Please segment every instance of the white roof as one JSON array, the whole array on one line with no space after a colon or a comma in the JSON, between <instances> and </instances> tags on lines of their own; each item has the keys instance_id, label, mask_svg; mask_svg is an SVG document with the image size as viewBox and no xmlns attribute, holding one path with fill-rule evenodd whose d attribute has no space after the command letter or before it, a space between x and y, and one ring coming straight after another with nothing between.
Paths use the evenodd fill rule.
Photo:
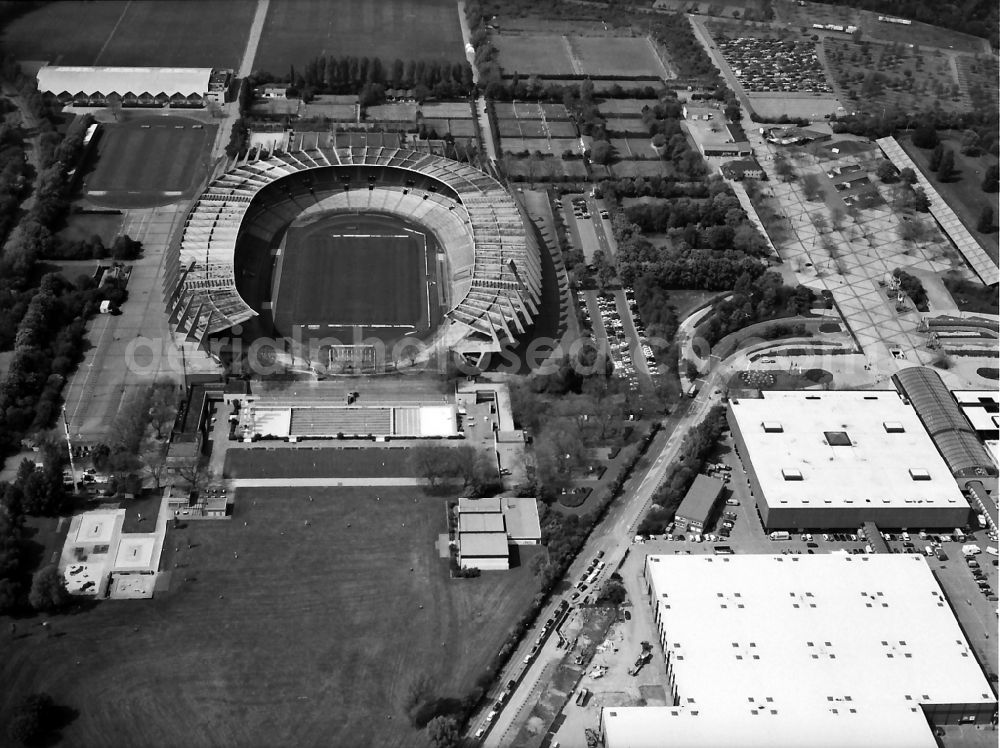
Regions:
<instances>
[{"instance_id":1,"label":"white roof","mask_svg":"<svg viewBox=\"0 0 1000 748\"><path fill-rule=\"evenodd\" d=\"M420 435L424 437L450 437L457 434L457 417L455 405L437 405L435 406L419 406L419 421Z\"/></svg>"},{"instance_id":2,"label":"white roof","mask_svg":"<svg viewBox=\"0 0 1000 748\"><path fill-rule=\"evenodd\" d=\"M507 532L510 538L540 540L541 536L540 522L536 498L527 497L503 497L501 501Z\"/></svg>"},{"instance_id":3,"label":"white roof","mask_svg":"<svg viewBox=\"0 0 1000 748\"><path fill-rule=\"evenodd\" d=\"M74 94L79 92L108 94L115 93L122 95L127 93L156 95L160 93L171 95L178 93L187 96L193 94L203 95L208 91L212 68L114 67L68 66L44 66L37 72L38 90L58 95L63 92Z\"/></svg>"},{"instance_id":4,"label":"white roof","mask_svg":"<svg viewBox=\"0 0 1000 748\"><path fill-rule=\"evenodd\" d=\"M936 745L920 704L996 704L991 689L936 580L922 557L907 554L852 556L826 554L814 556L755 555L725 556L650 556L646 563L662 636L673 670L680 707L603 709L608 748L670 746L740 745L744 747L869 746L916 748Z\"/></svg>"},{"instance_id":5,"label":"white roof","mask_svg":"<svg viewBox=\"0 0 1000 748\"><path fill-rule=\"evenodd\" d=\"M762 398L731 400L729 407L747 449L743 458L751 463L764 495L760 499L773 508L833 508L847 506L857 508L954 507L967 505L947 466L911 405L905 404L896 390L858 391L764 391ZM912 471L926 471L929 479L914 480ZM842 439L844 446L835 445Z\"/></svg>"}]
</instances>

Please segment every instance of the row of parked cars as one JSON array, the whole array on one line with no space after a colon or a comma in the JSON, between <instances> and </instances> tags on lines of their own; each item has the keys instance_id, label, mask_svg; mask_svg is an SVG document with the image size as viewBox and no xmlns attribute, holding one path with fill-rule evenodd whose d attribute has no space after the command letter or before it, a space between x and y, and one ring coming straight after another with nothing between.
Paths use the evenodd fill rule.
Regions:
<instances>
[{"instance_id":1,"label":"row of parked cars","mask_svg":"<svg viewBox=\"0 0 1000 748\"><path fill-rule=\"evenodd\" d=\"M528 655L524 659L524 665L529 665L537 655L549 634L555 629L560 619L564 617L569 608L569 603L565 600L561 600L553 614L543 624L540 632ZM517 689L518 679L511 679L507 683L487 715L483 723L475 732L475 738L482 738L488 730L512 694ZM603 557L603 551L599 554Z\"/></svg>"},{"instance_id":2,"label":"row of parked cars","mask_svg":"<svg viewBox=\"0 0 1000 748\"><path fill-rule=\"evenodd\" d=\"M641 349L649 371L654 374L658 373L659 369L659 365L655 358L653 350L646 340L646 331L644 323L641 318L635 297L634 290L630 287L625 287L624 292L631 313L633 318L633 322L641 343Z\"/></svg>"},{"instance_id":3,"label":"row of parked cars","mask_svg":"<svg viewBox=\"0 0 1000 748\"><path fill-rule=\"evenodd\" d=\"M607 335L609 349L608 353L616 373L627 381L630 388L634 390L638 388L638 381L636 372L630 356L629 347L629 342L625 333L625 328L618 311L613 297L598 296L597 301L603 325ZM578 298L583 314L585 326L592 326L584 292L578 290Z\"/></svg>"}]
</instances>

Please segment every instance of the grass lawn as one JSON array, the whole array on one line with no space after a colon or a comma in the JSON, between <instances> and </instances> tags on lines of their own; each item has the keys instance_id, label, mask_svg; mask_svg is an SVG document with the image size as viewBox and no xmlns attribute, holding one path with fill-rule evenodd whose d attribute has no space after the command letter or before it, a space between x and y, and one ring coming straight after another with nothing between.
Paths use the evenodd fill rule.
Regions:
<instances>
[{"instance_id":1,"label":"grass lawn","mask_svg":"<svg viewBox=\"0 0 1000 748\"><path fill-rule=\"evenodd\" d=\"M184 0L158 0L154 2L125 2L121 0L102 0L102 2L63 2L47 4L20 17L7 26L2 37L3 46L19 59L48 60L51 64L74 65L213 67L238 67L246 44L256 4L232 2L228 0L198 0L196 18L192 16L192 4Z\"/></svg>"},{"instance_id":2,"label":"grass lawn","mask_svg":"<svg viewBox=\"0 0 1000 748\"><path fill-rule=\"evenodd\" d=\"M927 168L932 151L915 147L909 138L899 138L900 144L939 192L941 196L956 213L975 239L983 246L990 257L997 263L1000 244L997 232L984 234L975 230L983 206L996 204L996 196L983 192L981 188L981 181L986 168L997 159L988 155L976 157L965 156L960 152L961 134L957 133L941 138L946 148L954 153L956 174L949 182L940 182Z\"/></svg>"},{"instance_id":3,"label":"grass lawn","mask_svg":"<svg viewBox=\"0 0 1000 748\"><path fill-rule=\"evenodd\" d=\"M12 641L5 627L0 648L0 678L6 687L0 699L0 722L6 721L19 694L42 689L80 714L62 733L66 745L105 746L140 745L199 746L253 745L410 746L425 743L408 722L403 706L409 683L420 676L428 681L427 696L460 697L467 692L537 588L527 562L540 549L522 549L520 567L470 580L452 580L433 543L445 529L444 501L403 490L380 489L381 502L367 489L330 489L309 502L304 491L240 491L231 522L192 522L168 533L164 557L174 576L170 591L148 601L103 602L76 614L53 618L51 636L43 635L37 619L18 622L19 638Z\"/></svg>"},{"instance_id":4,"label":"grass lawn","mask_svg":"<svg viewBox=\"0 0 1000 748\"><path fill-rule=\"evenodd\" d=\"M98 142L92 168L84 177L84 191L92 201L133 206L153 205L174 200L182 193L191 194L204 168L218 125L206 125L183 116L157 115L105 126Z\"/></svg>"},{"instance_id":5,"label":"grass lawn","mask_svg":"<svg viewBox=\"0 0 1000 748\"><path fill-rule=\"evenodd\" d=\"M978 283L974 283L952 275L942 276L942 281L960 310L966 312L991 314L995 315L1000 313L1000 302L995 288L990 288Z\"/></svg>"},{"instance_id":6,"label":"grass lawn","mask_svg":"<svg viewBox=\"0 0 1000 748\"><path fill-rule=\"evenodd\" d=\"M291 65L301 69L313 58L319 56L355 56L380 57L388 67L397 58L407 61L411 59L436 60L457 63L466 61L457 5L449 0L314 0L271 0L253 69L286 76Z\"/></svg>"},{"instance_id":7,"label":"grass lawn","mask_svg":"<svg viewBox=\"0 0 1000 748\"><path fill-rule=\"evenodd\" d=\"M361 447L352 445L326 448L321 447L287 448L283 446L269 449L262 446L248 448L232 447L227 451L224 473L226 478L343 477L381 477L385 478L410 477L414 474L408 449L401 447Z\"/></svg>"},{"instance_id":8,"label":"grass lawn","mask_svg":"<svg viewBox=\"0 0 1000 748\"><path fill-rule=\"evenodd\" d=\"M527 75L539 73L553 75L572 75L576 73L569 51L561 35L551 34L512 34L502 33L492 37L491 41L499 52L499 62L505 73L517 73Z\"/></svg>"}]
</instances>

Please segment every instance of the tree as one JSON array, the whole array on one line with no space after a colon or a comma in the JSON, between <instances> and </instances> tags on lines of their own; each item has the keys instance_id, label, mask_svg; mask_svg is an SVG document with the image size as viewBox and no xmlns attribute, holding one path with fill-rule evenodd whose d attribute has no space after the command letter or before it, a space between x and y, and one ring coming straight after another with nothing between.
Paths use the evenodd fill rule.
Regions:
<instances>
[{"instance_id":1,"label":"tree","mask_svg":"<svg viewBox=\"0 0 1000 748\"><path fill-rule=\"evenodd\" d=\"M437 446L422 445L412 449L411 460L417 475L425 479L432 488L437 487L446 478L453 474L453 463L449 448Z\"/></svg>"},{"instance_id":2,"label":"tree","mask_svg":"<svg viewBox=\"0 0 1000 748\"><path fill-rule=\"evenodd\" d=\"M150 425L157 440L162 439L169 435L177 416L177 403L178 395L177 388L171 383L161 383L154 383L151 400L148 412Z\"/></svg>"},{"instance_id":3,"label":"tree","mask_svg":"<svg viewBox=\"0 0 1000 748\"><path fill-rule=\"evenodd\" d=\"M939 142L935 147L929 160L929 170L936 171L939 169L945 149L943 144Z\"/></svg>"},{"instance_id":4,"label":"tree","mask_svg":"<svg viewBox=\"0 0 1000 748\"><path fill-rule=\"evenodd\" d=\"M201 492L211 483L214 477L212 471L199 454L195 454L173 466L173 468L177 475L185 481L192 493Z\"/></svg>"},{"instance_id":5,"label":"tree","mask_svg":"<svg viewBox=\"0 0 1000 748\"><path fill-rule=\"evenodd\" d=\"M591 146L591 153L590 157L592 162L599 164L607 164L611 156L611 146L609 142L605 140L594 140Z\"/></svg>"},{"instance_id":6,"label":"tree","mask_svg":"<svg viewBox=\"0 0 1000 748\"><path fill-rule=\"evenodd\" d=\"M914 190L914 211L925 213L929 212L930 206L930 201L924 190L920 187L916 187Z\"/></svg>"},{"instance_id":7,"label":"tree","mask_svg":"<svg viewBox=\"0 0 1000 748\"><path fill-rule=\"evenodd\" d=\"M820 195L820 183L818 178L814 173L808 172L803 175L801 182L804 194L807 200L812 201L816 200Z\"/></svg>"},{"instance_id":8,"label":"tree","mask_svg":"<svg viewBox=\"0 0 1000 748\"><path fill-rule=\"evenodd\" d=\"M984 192L993 193L1000 191L1000 165L996 164L991 164L986 170L981 184L981 188Z\"/></svg>"},{"instance_id":9,"label":"tree","mask_svg":"<svg viewBox=\"0 0 1000 748\"><path fill-rule=\"evenodd\" d=\"M70 599L66 588L65 581L57 566L53 564L44 567L34 575L29 596L29 603L38 612L52 612L57 611L66 605Z\"/></svg>"},{"instance_id":10,"label":"tree","mask_svg":"<svg viewBox=\"0 0 1000 748\"><path fill-rule=\"evenodd\" d=\"M443 715L433 718L427 725L428 735L434 748L457 748L460 742L460 738L457 721L453 716L447 715Z\"/></svg>"},{"instance_id":11,"label":"tree","mask_svg":"<svg viewBox=\"0 0 1000 748\"><path fill-rule=\"evenodd\" d=\"M919 126L915 131L912 138L912 142L918 147L924 149L928 149L933 148L938 145L939 139L935 128L932 123Z\"/></svg>"},{"instance_id":12,"label":"tree","mask_svg":"<svg viewBox=\"0 0 1000 748\"><path fill-rule=\"evenodd\" d=\"M168 467L167 456L169 445L166 441L151 439L145 442L142 457L143 470L154 482L155 487L158 491L162 485L162 480Z\"/></svg>"},{"instance_id":13,"label":"tree","mask_svg":"<svg viewBox=\"0 0 1000 748\"><path fill-rule=\"evenodd\" d=\"M107 106L113 115L116 122L120 120L122 109L122 100L120 94L112 92L114 93L109 94L107 98Z\"/></svg>"},{"instance_id":14,"label":"tree","mask_svg":"<svg viewBox=\"0 0 1000 748\"><path fill-rule=\"evenodd\" d=\"M946 149L942 157L939 165L937 169L937 180L944 182L951 180L954 169L954 155L951 149Z\"/></svg>"},{"instance_id":15,"label":"tree","mask_svg":"<svg viewBox=\"0 0 1000 748\"><path fill-rule=\"evenodd\" d=\"M977 156L980 152L980 135L974 130L968 129L963 132L960 148L961 153L970 156Z\"/></svg>"},{"instance_id":16,"label":"tree","mask_svg":"<svg viewBox=\"0 0 1000 748\"><path fill-rule=\"evenodd\" d=\"M904 167L900 172L899 176L904 183L909 185L913 185L917 183L917 176L914 170L910 167Z\"/></svg>"},{"instance_id":17,"label":"tree","mask_svg":"<svg viewBox=\"0 0 1000 748\"><path fill-rule=\"evenodd\" d=\"M983 207L982 211L980 213L976 228L980 233L992 233L994 229L994 211L992 207L988 205Z\"/></svg>"},{"instance_id":18,"label":"tree","mask_svg":"<svg viewBox=\"0 0 1000 748\"><path fill-rule=\"evenodd\" d=\"M49 731L54 709L54 700L45 692L28 695L14 711L9 722L7 732L9 738L16 743L27 745L35 744Z\"/></svg>"},{"instance_id":19,"label":"tree","mask_svg":"<svg viewBox=\"0 0 1000 748\"><path fill-rule=\"evenodd\" d=\"M878 179L884 183L892 183L898 180L899 175L890 160L884 159L878 163L875 173Z\"/></svg>"}]
</instances>

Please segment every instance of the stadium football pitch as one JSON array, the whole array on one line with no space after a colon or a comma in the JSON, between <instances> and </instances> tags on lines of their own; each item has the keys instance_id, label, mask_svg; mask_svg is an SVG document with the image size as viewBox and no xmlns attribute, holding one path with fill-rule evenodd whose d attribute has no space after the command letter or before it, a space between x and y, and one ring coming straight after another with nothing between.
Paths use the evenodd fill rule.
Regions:
<instances>
[{"instance_id":1,"label":"stadium football pitch","mask_svg":"<svg viewBox=\"0 0 1000 748\"><path fill-rule=\"evenodd\" d=\"M339 215L288 230L282 255L277 263L273 312L277 331L287 335L296 327L333 335L359 327L377 335L378 329L421 330L428 326L426 236L403 227L398 221L374 216Z\"/></svg>"}]
</instances>

